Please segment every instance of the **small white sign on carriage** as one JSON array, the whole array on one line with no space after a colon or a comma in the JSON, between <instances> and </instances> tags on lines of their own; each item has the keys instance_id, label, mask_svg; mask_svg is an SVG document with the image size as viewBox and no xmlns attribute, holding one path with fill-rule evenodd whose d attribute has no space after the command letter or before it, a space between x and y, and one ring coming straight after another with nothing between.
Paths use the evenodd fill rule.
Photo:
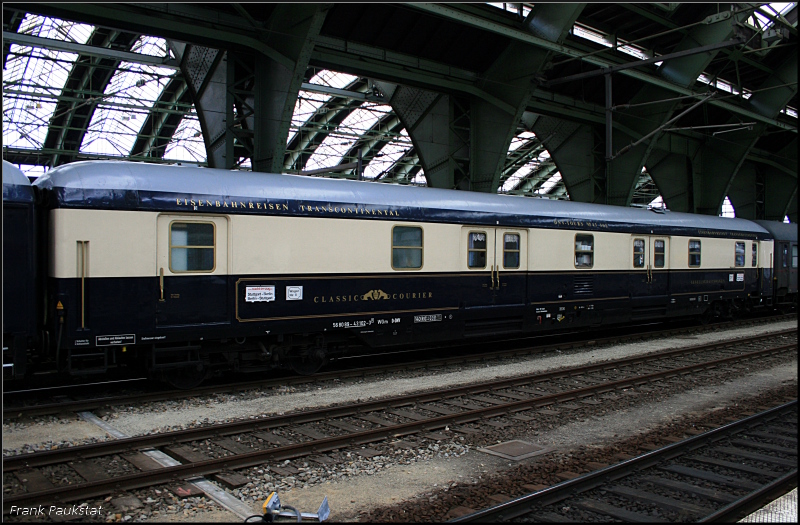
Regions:
<instances>
[{"instance_id":1,"label":"small white sign on carriage","mask_svg":"<svg viewBox=\"0 0 800 525\"><path fill-rule=\"evenodd\" d=\"M275 301L275 285L271 286L247 286L246 289L245 302L266 302Z\"/></svg>"}]
</instances>

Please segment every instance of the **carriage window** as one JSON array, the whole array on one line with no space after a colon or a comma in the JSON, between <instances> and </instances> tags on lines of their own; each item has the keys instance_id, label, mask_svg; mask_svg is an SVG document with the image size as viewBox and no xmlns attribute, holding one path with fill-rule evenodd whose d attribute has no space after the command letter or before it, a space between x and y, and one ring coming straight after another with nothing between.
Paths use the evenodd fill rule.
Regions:
<instances>
[{"instance_id":1,"label":"carriage window","mask_svg":"<svg viewBox=\"0 0 800 525\"><path fill-rule=\"evenodd\" d=\"M575 236L575 266L578 267L591 268L593 265L593 235L589 235L579 234Z\"/></svg>"},{"instance_id":2,"label":"carriage window","mask_svg":"<svg viewBox=\"0 0 800 525\"><path fill-rule=\"evenodd\" d=\"M700 266L701 262L701 242L698 240L689 240L689 266Z\"/></svg>"},{"instance_id":3,"label":"carriage window","mask_svg":"<svg viewBox=\"0 0 800 525\"><path fill-rule=\"evenodd\" d=\"M487 237L485 232L470 232L468 242L468 268L485 268L486 266L487 251L486 240Z\"/></svg>"},{"instance_id":4,"label":"carriage window","mask_svg":"<svg viewBox=\"0 0 800 525\"><path fill-rule=\"evenodd\" d=\"M659 239L654 241L654 267L659 268L663 268L665 265L665 241L663 240Z\"/></svg>"},{"instance_id":5,"label":"carriage window","mask_svg":"<svg viewBox=\"0 0 800 525\"><path fill-rule=\"evenodd\" d=\"M783 244L782 247L782 267L786 268L788 264L788 244Z\"/></svg>"},{"instance_id":6,"label":"carriage window","mask_svg":"<svg viewBox=\"0 0 800 525\"><path fill-rule=\"evenodd\" d=\"M798 266L798 246L793 244L792 249L792 268L797 268Z\"/></svg>"},{"instance_id":7,"label":"carriage window","mask_svg":"<svg viewBox=\"0 0 800 525\"><path fill-rule=\"evenodd\" d=\"M758 250L757 243L753 242L755 243L752 243L752 266L755 267L757 266L758 256Z\"/></svg>"},{"instance_id":8,"label":"carriage window","mask_svg":"<svg viewBox=\"0 0 800 525\"><path fill-rule=\"evenodd\" d=\"M735 267L745 267L745 242L735 242Z\"/></svg>"},{"instance_id":9,"label":"carriage window","mask_svg":"<svg viewBox=\"0 0 800 525\"><path fill-rule=\"evenodd\" d=\"M392 265L393 269L418 269L422 267L423 253L423 237L422 228L418 227L411 227L395 226L392 231Z\"/></svg>"},{"instance_id":10,"label":"carriage window","mask_svg":"<svg viewBox=\"0 0 800 525\"><path fill-rule=\"evenodd\" d=\"M645 243L644 239L634 239L633 246L633 264L634 268L644 268L644 261Z\"/></svg>"},{"instance_id":11,"label":"carriage window","mask_svg":"<svg viewBox=\"0 0 800 525\"><path fill-rule=\"evenodd\" d=\"M504 238L503 265L505 269L514 268L519 268L520 264L520 236L516 234L505 233Z\"/></svg>"},{"instance_id":12,"label":"carriage window","mask_svg":"<svg viewBox=\"0 0 800 525\"><path fill-rule=\"evenodd\" d=\"M170 226L170 272L210 272L214 270L215 264L215 228L213 223L189 222L173 222Z\"/></svg>"}]
</instances>

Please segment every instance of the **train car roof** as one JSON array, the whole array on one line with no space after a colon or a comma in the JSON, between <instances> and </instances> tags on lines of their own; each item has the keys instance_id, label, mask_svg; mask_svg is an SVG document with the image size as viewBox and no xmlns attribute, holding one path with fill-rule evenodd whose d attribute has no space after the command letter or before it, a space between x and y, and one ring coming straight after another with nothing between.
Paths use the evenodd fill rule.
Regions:
<instances>
[{"instance_id":1,"label":"train car roof","mask_svg":"<svg viewBox=\"0 0 800 525\"><path fill-rule=\"evenodd\" d=\"M28 203L34 201L34 194L33 189L29 180L20 169L3 159L2 164L3 202L15 202Z\"/></svg>"},{"instance_id":2,"label":"train car roof","mask_svg":"<svg viewBox=\"0 0 800 525\"><path fill-rule=\"evenodd\" d=\"M706 234L715 235L748 233L759 238L769 238L768 231L751 221L694 214L515 196L304 176L243 171L232 171L191 166L159 165L121 161L81 161L58 167L38 178L35 185L54 194L56 199L50 205L62 207L90 207L214 213L272 213L287 215L313 215L403 220L515 226L534 226L586 230L624 231L667 234Z\"/></svg>"},{"instance_id":3,"label":"train car roof","mask_svg":"<svg viewBox=\"0 0 800 525\"><path fill-rule=\"evenodd\" d=\"M776 221L756 220L755 222L770 232L776 240L785 241L797 241L798 237L798 227L797 223L785 223Z\"/></svg>"}]
</instances>

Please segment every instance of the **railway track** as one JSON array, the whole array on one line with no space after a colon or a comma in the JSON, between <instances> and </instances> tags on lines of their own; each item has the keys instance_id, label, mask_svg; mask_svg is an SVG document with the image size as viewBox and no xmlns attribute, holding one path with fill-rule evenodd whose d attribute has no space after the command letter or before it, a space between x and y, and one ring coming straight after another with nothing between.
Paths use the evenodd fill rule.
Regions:
<instances>
[{"instance_id":1,"label":"railway track","mask_svg":"<svg viewBox=\"0 0 800 525\"><path fill-rule=\"evenodd\" d=\"M465 434L479 434L487 430L535 420L537 411L577 404L598 404L597 398L611 400L648 389L648 385L668 385L718 371L720 367L746 366L754 360L761 364L773 357L782 358L796 350L796 329L782 334L752 337L655 353L580 367L412 395L160 434L141 436L3 458L3 471L19 479L19 490L4 495L4 513L13 505L35 505L54 501L67 502L188 478L259 465L268 465L271 470L281 474L280 462L300 457L321 463L337 461L326 453L340 454L347 449L368 457L378 452L363 446L382 442L381 446L405 448L404 437L415 434L431 439L447 438L436 432L446 428ZM155 446L171 458L173 466L163 466L150 459ZM128 473L108 479L108 462L125 463Z\"/></svg>"},{"instance_id":2,"label":"railway track","mask_svg":"<svg viewBox=\"0 0 800 525\"><path fill-rule=\"evenodd\" d=\"M250 390L302 385L352 378L360 378L401 371L407 371L459 365L549 352L556 350L571 350L594 346L617 344L654 337L674 337L699 331L715 330L726 327L728 322L702 327L695 326L628 333L606 337L584 337L571 341L548 344L525 345L507 350L475 353L466 352L462 355L385 365L371 366L328 371L309 376L293 376L208 386L194 389L190 391L172 390L166 391L125 393L120 395L89 395L84 398L24 405L20 404L29 402L32 392L4 392L3 420L7 420L63 413L96 410L104 407L181 399L188 397L225 393L238 393ZM795 314L776 318L769 318L768 322L797 318ZM747 324L761 324L765 319L749 319Z\"/></svg>"},{"instance_id":3,"label":"railway track","mask_svg":"<svg viewBox=\"0 0 800 525\"><path fill-rule=\"evenodd\" d=\"M736 521L797 486L797 399L789 403L625 461L475 513L451 520L451 522L585 522L589 521L660 522L693 522Z\"/></svg>"}]
</instances>

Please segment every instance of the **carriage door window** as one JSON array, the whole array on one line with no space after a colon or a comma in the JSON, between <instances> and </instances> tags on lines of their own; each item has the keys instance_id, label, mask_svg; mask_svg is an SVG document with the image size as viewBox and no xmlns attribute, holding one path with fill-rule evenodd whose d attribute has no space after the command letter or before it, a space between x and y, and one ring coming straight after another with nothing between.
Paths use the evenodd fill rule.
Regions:
<instances>
[{"instance_id":1,"label":"carriage door window","mask_svg":"<svg viewBox=\"0 0 800 525\"><path fill-rule=\"evenodd\" d=\"M690 240L688 250L689 248L689 266L699 267L701 263L701 242L698 240Z\"/></svg>"},{"instance_id":2,"label":"carriage door window","mask_svg":"<svg viewBox=\"0 0 800 525\"><path fill-rule=\"evenodd\" d=\"M798 266L798 246L796 245L792 245L792 268L797 268Z\"/></svg>"},{"instance_id":3,"label":"carriage door window","mask_svg":"<svg viewBox=\"0 0 800 525\"><path fill-rule=\"evenodd\" d=\"M745 267L745 242L735 242L735 267Z\"/></svg>"},{"instance_id":4,"label":"carriage door window","mask_svg":"<svg viewBox=\"0 0 800 525\"><path fill-rule=\"evenodd\" d=\"M487 252L487 245L486 241L487 237L486 232L469 232L468 241L468 268L486 268Z\"/></svg>"},{"instance_id":5,"label":"carriage door window","mask_svg":"<svg viewBox=\"0 0 800 525\"><path fill-rule=\"evenodd\" d=\"M393 269L421 269L423 260L423 235L422 228L418 227L414 227L394 226L392 233L392 265Z\"/></svg>"},{"instance_id":6,"label":"carriage door window","mask_svg":"<svg viewBox=\"0 0 800 525\"><path fill-rule=\"evenodd\" d=\"M177 222L170 223L170 258L169 265L170 271L174 273L187 272L213 272L215 265L215 227L213 223L195 222Z\"/></svg>"},{"instance_id":7,"label":"carriage door window","mask_svg":"<svg viewBox=\"0 0 800 525\"><path fill-rule=\"evenodd\" d=\"M593 265L593 236L591 235L579 234L575 236L575 267L582 268L591 268Z\"/></svg>"},{"instance_id":8,"label":"carriage door window","mask_svg":"<svg viewBox=\"0 0 800 525\"><path fill-rule=\"evenodd\" d=\"M782 267L786 268L788 264L788 244L783 244L782 247Z\"/></svg>"},{"instance_id":9,"label":"carriage door window","mask_svg":"<svg viewBox=\"0 0 800 525\"><path fill-rule=\"evenodd\" d=\"M505 269L515 269L520 267L520 237L518 234L504 233L503 258L503 265Z\"/></svg>"},{"instance_id":10,"label":"carriage door window","mask_svg":"<svg viewBox=\"0 0 800 525\"><path fill-rule=\"evenodd\" d=\"M662 239L658 239L654 241L654 267L659 268L664 268L665 264L665 241Z\"/></svg>"},{"instance_id":11,"label":"carriage door window","mask_svg":"<svg viewBox=\"0 0 800 525\"><path fill-rule=\"evenodd\" d=\"M644 268L644 263L645 243L644 239L634 239L633 246L633 268Z\"/></svg>"},{"instance_id":12,"label":"carriage door window","mask_svg":"<svg viewBox=\"0 0 800 525\"><path fill-rule=\"evenodd\" d=\"M758 247L757 243L753 242L752 245L752 266L755 267L757 266L758 256Z\"/></svg>"}]
</instances>

